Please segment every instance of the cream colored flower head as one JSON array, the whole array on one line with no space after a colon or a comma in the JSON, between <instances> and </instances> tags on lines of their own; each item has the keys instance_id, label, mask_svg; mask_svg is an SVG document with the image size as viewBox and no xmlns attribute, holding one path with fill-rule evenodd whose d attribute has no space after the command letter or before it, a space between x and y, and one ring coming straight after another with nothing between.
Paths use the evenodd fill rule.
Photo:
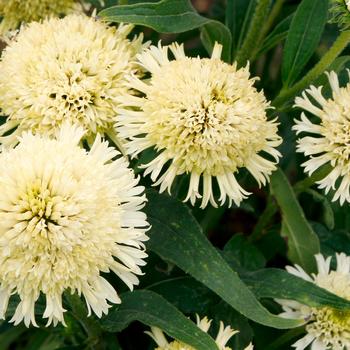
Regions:
<instances>
[{"instance_id":1,"label":"cream colored flower head","mask_svg":"<svg viewBox=\"0 0 350 350\"><path fill-rule=\"evenodd\" d=\"M40 294L46 296L46 308L42 317L48 319L47 324L64 322L63 314L66 310L62 307L62 292L77 293L85 298L89 315L92 311L99 317L107 313L111 303L121 303L116 290L101 274L113 271L131 290L138 282L137 275L141 274L140 266L145 265L144 259L146 255L143 242L147 240L145 232L148 227L145 214L141 211L146 199L142 193L144 188L137 185L138 181L124 159L119 157L119 152L97 137L89 153L78 146L83 133L82 128L65 124L56 139L25 132L20 139L20 143L14 148L4 149L0 156L0 318L5 319L8 302L11 295L18 294L20 301L11 320L17 326L23 319L26 326L30 324L36 325L34 310L35 304Z\"/></svg>"},{"instance_id":2,"label":"cream colored flower head","mask_svg":"<svg viewBox=\"0 0 350 350\"><path fill-rule=\"evenodd\" d=\"M127 37L133 27L129 25L121 25L117 28L108 26L100 21L83 15L70 15L62 19L53 18L40 23L32 23L22 28L19 33L5 50L0 63L0 106L3 115L9 116L7 121L0 129L0 135L16 127L16 130L9 135L0 139L4 145L14 145L18 136L24 131L30 130L34 133L53 135L64 121L80 124L86 131L85 137L92 142L96 133L107 134L117 143L113 126L116 120L117 109L119 105L117 99L119 95L131 93L130 88L126 86L126 75L133 73L138 74L135 59L136 54L142 49L142 35L130 41Z\"/></svg>"},{"instance_id":3,"label":"cream colored flower head","mask_svg":"<svg viewBox=\"0 0 350 350\"><path fill-rule=\"evenodd\" d=\"M151 332L145 332L151 336L156 343L158 347L154 350L197 350L189 345L183 343L176 340L169 342L166 338L162 330L156 327L151 327ZM231 350L231 348L226 346L227 343L234 334L238 333L238 331L233 330L230 326L224 327L224 323L220 322L220 326L218 334L215 340L219 350ZM211 325L211 321L206 317L200 319L197 314L197 326L203 331L207 333ZM254 350L252 344L250 344L243 350Z\"/></svg>"},{"instance_id":4,"label":"cream colored flower head","mask_svg":"<svg viewBox=\"0 0 350 350\"><path fill-rule=\"evenodd\" d=\"M324 189L327 194L331 189L334 190L333 201L339 200L341 205L345 202L350 202L350 91L350 82L344 87L339 86L338 78L335 72L328 73L329 80L332 90L332 98L325 99L322 94L322 86L317 88L313 86L303 92L302 97L295 98L295 106L313 114L316 118L312 121L302 112L300 120L295 120L296 125L293 128L297 134L307 134L298 140L297 151L302 153L310 159L302 164L306 173L310 175L323 165L327 164L331 165L332 169L330 173L318 182L319 188Z\"/></svg>"},{"instance_id":5,"label":"cream colored flower head","mask_svg":"<svg viewBox=\"0 0 350 350\"><path fill-rule=\"evenodd\" d=\"M3 34L9 30L17 29L21 23L27 23L40 20L47 17L63 15L73 12L80 12L84 9L78 0L0 0L0 16L3 18L0 24L0 34Z\"/></svg>"},{"instance_id":6,"label":"cream colored flower head","mask_svg":"<svg viewBox=\"0 0 350 350\"><path fill-rule=\"evenodd\" d=\"M249 67L237 69L236 64L230 65L220 60L222 46L216 43L211 58L193 58L185 56L183 45L174 44L168 47L153 47L138 56L142 65L151 74L150 79L143 81L135 77L130 82L130 87L141 92L142 96L120 98L125 107L119 110L121 115L118 120L117 126L121 136L130 140L126 145L127 151L134 156L148 148L154 148L158 155L150 162L144 166L146 175L149 174L156 185L160 185L160 192L166 190L170 191L176 175L190 174L188 193L185 201L189 200L193 206L200 197L202 209L210 202L215 207L217 200L213 192L213 183L215 178L220 191L219 201L222 205L227 199L230 206L234 202L237 206L249 193L240 186L236 178L237 173L245 167L260 184L265 184L275 167L281 154L275 148L282 142L277 133L277 122L267 120L266 111L269 105L263 93L257 91L253 85L256 79L249 79ZM169 49L174 56L174 60L168 59Z\"/></svg>"},{"instance_id":7,"label":"cream colored flower head","mask_svg":"<svg viewBox=\"0 0 350 350\"><path fill-rule=\"evenodd\" d=\"M338 310L327 307L316 308L307 306L291 300L276 300L282 305L284 312L279 316L298 319L302 318L306 320L306 335L292 346L298 350L306 349L311 344L311 350L324 350L328 349L337 350L350 350L350 312L346 311ZM320 287L348 300L350 300L350 257L342 253L336 255L337 265L336 270L330 270L331 257L325 258L320 254L316 255L316 259L318 268L318 273L310 276L298 265L294 267L288 266L286 268L288 272L305 280L314 283Z\"/></svg>"}]
</instances>

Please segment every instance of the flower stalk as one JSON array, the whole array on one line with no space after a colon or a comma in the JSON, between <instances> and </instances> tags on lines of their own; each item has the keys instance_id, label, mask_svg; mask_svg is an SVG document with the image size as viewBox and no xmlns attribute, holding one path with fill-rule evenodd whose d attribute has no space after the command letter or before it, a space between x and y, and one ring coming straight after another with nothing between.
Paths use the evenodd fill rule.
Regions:
<instances>
[{"instance_id":1,"label":"flower stalk","mask_svg":"<svg viewBox=\"0 0 350 350\"><path fill-rule=\"evenodd\" d=\"M272 103L275 107L281 107L292 98L298 94L302 90L308 86L329 67L345 48L349 44L350 40L350 31L343 31L338 37L332 46L329 50L317 64L297 83L291 87L287 89L282 89L279 95L275 99Z\"/></svg>"},{"instance_id":2,"label":"flower stalk","mask_svg":"<svg viewBox=\"0 0 350 350\"><path fill-rule=\"evenodd\" d=\"M241 48L238 53L236 59L239 66L244 66L247 62L252 56L252 54L260 44L262 38L261 31L261 23L264 23L269 11L271 0L260 0L256 7L252 21L249 30ZM258 42L256 41L258 37Z\"/></svg>"}]
</instances>

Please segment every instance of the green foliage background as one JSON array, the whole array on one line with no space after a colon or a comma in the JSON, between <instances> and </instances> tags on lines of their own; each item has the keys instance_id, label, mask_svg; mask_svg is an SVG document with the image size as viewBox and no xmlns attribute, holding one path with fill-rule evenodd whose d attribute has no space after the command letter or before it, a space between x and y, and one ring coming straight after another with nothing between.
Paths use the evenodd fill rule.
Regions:
<instances>
[{"instance_id":1,"label":"green foliage background","mask_svg":"<svg viewBox=\"0 0 350 350\"><path fill-rule=\"evenodd\" d=\"M341 207L315 188L314 182L330 169L324 168L311 178L306 178L300 166L304 157L295 154L295 136L291 129L293 118L300 114L292 108L294 97L310 84L327 84L323 72L332 69L342 75L350 60L346 47L350 39L349 31L340 32L335 24L327 24L330 15L328 0L289 1L285 0L219 0L207 1L199 13L188 0L166 0L143 3L137 0L119 1L107 0L103 8L96 2L101 20L136 23L135 32L144 31L146 38L154 42L184 42L188 55L208 56L216 40L224 45L223 59L229 63L236 61L243 67L249 59L252 74L260 77L256 87L263 89L275 108L268 113L279 116L280 132L284 139L280 169L273 174L270 186L260 189L241 172L240 179L253 194L238 208L192 208L181 202L184 197L184 182L177 182L172 197L157 194L145 177L141 182L148 188L146 212L152 227L149 232L150 240L147 244L149 256L140 285L135 292L130 292L113 276L107 277L121 292L122 304L113 307L108 315L99 320L92 316L87 319L85 306L78 297L65 296L66 320L68 327L27 329L23 326L14 327L6 322L0 323L0 349L53 350L103 349L108 350L154 349L156 344L143 332L151 326L158 326L168 334L200 350L213 350L218 349L211 337L201 331L186 317L197 314L214 318L213 335L218 328L219 319L241 331L227 344L235 350L242 350L252 340L257 350L291 349L290 345L303 333L302 320L287 320L276 316L280 310L272 298L289 298L317 308L326 305L343 310L350 309L350 303L309 283L292 276L282 270L286 264L297 263L310 273L316 271L313 255L320 252L330 256L342 251L350 255L350 215L347 204ZM137 173L137 166L150 156L146 151L133 165Z\"/></svg>"}]
</instances>

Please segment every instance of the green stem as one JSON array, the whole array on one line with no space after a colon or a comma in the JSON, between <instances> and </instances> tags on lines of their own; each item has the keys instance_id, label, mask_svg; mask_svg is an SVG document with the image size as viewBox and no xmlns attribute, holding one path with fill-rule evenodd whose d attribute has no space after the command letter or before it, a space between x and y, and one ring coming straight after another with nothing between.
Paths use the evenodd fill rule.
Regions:
<instances>
[{"instance_id":1,"label":"green stem","mask_svg":"<svg viewBox=\"0 0 350 350\"><path fill-rule=\"evenodd\" d=\"M249 237L249 239L251 242L259 240L263 234L264 229L271 221L274 215L277 213L278 209L277 203L274 200L271 194L268 197L266 206L264 210L258 220L252 232ZM297 197L301 193L307 191L311 187L318 181L322 179L329 174L332 169L331 165L325 165L316 171L310 176L294 184L293 189Z\"/></svg>"},{"instance_id":2,"label":"green stem","mask_svg":"<svg viewBox=\"0 0 350 350\"><path fill-rule=\"evenodd\" d=\"M100 341L102 334L102 330L98 322L92 317L87 317L87 311L85 306L81 300L77 295L73 294L66 293L65 296L69 303L72 309L72 314L81 324L85 330L88 335L88 345L91 346L94 350L98 350L102 349L102 345Z\"/></svg>"},{"instance_id":3,"label":"green stem","mask_svg":"<svg viewBox=\"0 0 350 350\"><path fill-rule=\"evenodd\" d=\"M264 37L266 37L265 36L271 28L282 9L285 0L276 0L276 1L266 22L263 27L261 36Z\"/></svg>"},{"instance_id":4,"label":"green stem","mask_svg":"<svg viewBox=\"0 0 350 350\"><path fill-rule=\"evenodd\" d=\"M261 24L264 23L269 11L271 0L260 0L257 5L247 34L242 46L237 55L236 59L239 66L246 65L247 61L251 58L253 53L256 49L259 44L256 39L260 37L261 28Z\"/></svg>"},{"instance_id":5,"label":"green stem","mask_svg":"<svg viewBox=\"0 0 350 350\"><path fill-rule=\"evenodd\" d=\"M276 0L276 1L267 20L265 24L264 24L259 36L258 43L262 43L266 36L270 30L279 14L282 9L285 0ZM252 56L252 59L254 59L259 49L258 45L257 45Z\"/></svg>"},{"instance_id":6,"label":"green stem","mask_svg":"<svg viewBox=\"0 0 350 350\"><path fill-rule=\"evenodd\" d=\"M318 180L319 181L328 175L332 169L331 165L327 164L316 171L310 176L296 183L293 187L296 194L297 195L305 191L315 184Z\"/></svg>"},{"instance_id":7,"label":"green stem","mask_svg":"<svg viewBox=\"0 0 350 350\"><path fill-rule=\"evenodd\" d=\"M259 218L257 224L256 224L252 233L249 237L250 242L251 241L256 241L261 237L263 233L263 229L268 225L273 217L277 211L277 205L270 194L267 200L267 204L263 212Z\"/></svg>"},{"instance_id":8,"label":"green stem","mask_svg":"<svg viewBox=\"0 0 350 350\"><path fill-rule=\"evenodd\" d=\"M281 106L300 92L300 91L309 86L312 81L313 81L325 71L341 53L344 49L350 42L350 31L343 31L338 37L326 54L322 58L300 81L291 87L281 91L279 95L275 99L272 104L276 107L280 107Z\"/></svg>"},{"instance_id":9,"label":"green stem","mask_svg":"<svg viewBox=\"0 0 350 350\"><path fill-rule=\"evenodd\" d=\"M290 330L279 337L273 342L264 349L267 350L274 350L283 349L287 347L285 345L294 339L301 335L305 333L305 328L303 327L299 327Z\"/></svg>"}]
</instances>

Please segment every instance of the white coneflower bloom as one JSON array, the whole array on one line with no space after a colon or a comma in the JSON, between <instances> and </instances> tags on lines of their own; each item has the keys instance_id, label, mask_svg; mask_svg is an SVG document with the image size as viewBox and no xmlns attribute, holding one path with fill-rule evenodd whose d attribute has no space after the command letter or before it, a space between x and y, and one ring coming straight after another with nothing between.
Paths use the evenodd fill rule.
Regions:
<instances>
[{"instance_id":1,"label":"white coneflower bloom","mask_svg":"<svg viewBox=\"0 0 350 350\"><path fill-rule=\"evenodd\" d=\"M135 63L136 55L142 48L142 35L130 41L127 37L133 27L129 25L121 25L117 27L110 27L98 20L82 15L70 15L62 19L53 18L40 23L35 22L23 27L3 53L0 65L0 106L3 115L9 116L8 120L0 129L0 135L17 128L10 136L2 137L0 141L7 145L15 145L18 135L27 130L37 133L54 134L64 121L80 124L87 132L86 137L92 142L95 133L108 134L115 142L114 124L116 120L116 111L119 104L117 100L119 95L131 93L130 88L126 86L126 75L140 72Z\"/></svg>"},{"instance_id":2,"label":"white coneflower bloom","mask_svg":"<svg viewBox=\"0 0 350 350\"><path fill-rule=\"evenodd\" d=\"M156 327L151 327L151 332L145 332L151 336L156 343L158 347L154 350L197 350L189 345L183 343L176 340L169 342L166 338L162 330ZM215 340L219 350L231 350L231 348L225 345L234 334L238 333L238 331L233 330L230 326L224 327L223 322L220 322L220 326L218 334ZM207 333L211 325L211 321L206 317L200 319L197 314L197 326L203 331ZM250 344L243 350L254 350L252 344Z\"/></svg>"},{"instance_id":3,"label":"white coneflower bloom","mask_svg":"<svg viewBox=\"0 0 350 350\"><path fill-rule=\"evenodd\" d=\"M146 199L142 193L144 189L138 183L124 158L113 160L119 153L97 137L89 153L78 146L83 133L81 128L64 125L56 140L45 136L33 135L29 132L23 134L16 148L5 149L0 155L0 318L4 318L10 296L17 293L21 299L11 320L16 325L23 320L27 327L30 323L36 325L34 307L41 292L46 298L46 307L43 317L48 319L48 324L63 322L62 292L66 291L84 296L90 314L92 310L99 317L108 312L109 303L121 303L117 293L109 282L100 273L112 271L132 289L138 282L136 275L141 274L140 266L144 265L145 254L143 241L148 240L145 232L148 226L145 214L140 211Z\"/></svg>"},{"instance_id":4,"label":"white coneflower bloom","mask_svg":"<svg viewBox=\"0 0 350 350\"><path fill-rule=\"evenodd\" d=\"M26 23L39 20L47 17L67 14L76 11L82 11L83 9L81 3L77 0L24 0L0 0L0 15L2 18L0 25L0 33L4 33L9 30L17 29L21 23Z\"/></svg>"},{"instance_id":5,"label":"white coneflower bloom","mask_svg":"<svg viewBox=\"0 0 350 350\"><path fill-rule=\"evenodd\" d=\"M331 164L332 170L328 175L318 182L320 188L324 188L327 194L331 189L335 191L333 201L339 200L342 205L345 201L350 202L350 106L349 102L350 98L350 82L344 87L339 87L339 83L338 78L335 72L328 73L329 80L333 93L331 99L325 99L322 95L322 86L317 88L312 86L303 93L302 96L295 99L295 106L303 109L315 115L320 121L320 123L313 123L303 112L301 115L301 120L295 120L296 124L293 128L298 134L304 132L313 136L304 136L298 140L297 151L303 153L311 159L302 164L305 168L304 171L310 175L316 170L325 164ZM308 95L312 97L316 101L314 102L309 99Z\"/></svg>"},{"instance_id":6,"label":"white coneflower bloom","mask_svg":"<svg viewBox=\"0 0 350 350\"><path fill-rule=\"evenodd\" d=\"M221 205L228 198L229 206L234 202L237 206L249 194L238 183L235 174L242 168L246 168L260 184L265 184L274 168L280 154L275 148L281 143L281 139L277 134L277 122L267 120L266 111L269 105L263 93L256 90L253 85L256 79L249 79L249 67L237 69L236 64L230 65L220 60L222 46L216 43L211 59L192 58L186 56L182 45L173 44L169 47L154 46L138 56L143 67L151 73L150 80L143 81L135 77L131 79L130 86L144 95L139 97L126 96L120 99L124 104L124 108L119 110L121 115L118 120L117 126L121 136L131 139L126 145L128 152L134 156L148 148L154 147L158 153L155 159L145 165L145 174L149 174L156 185L160 185L160 191L170 190L176 176L186 173L191 175L187 198L193 205L198 198L202 198L201 207L205 207L209 202L215 206L216 202L213 193L212 184L214 177L219 185ZM169 48L176 59L170 61L167 54ZM269 155L273 160L264 157ZM162 169L166 169L161 176Z\"/></svg>"},{"instance_id":7,"label":"white coneflower bloom","mask_svg":"<svg viewBox=\"0 0 350 350\"><path fill-rule=\"evenodd\" d=\"M349 11L350 11L350 0L346 0L346 4Z\"/></svg>"},{"instance_id":8,"label":"white coneflower bloom","mask_svg":"<svg viewBox=\"0 0 350 350\"><path fill-rule=\"evenodd\" d=\"M311 350L324 350L328 349L337 350L343 350L350 349L350 312L333 309L329 307L309 307L298 302L289 300L276 300L282 305L284 312L280 315L287 318L303 318L307 321L306 329L307 334L292 346L298 350L302 350L312 344ZM318 273L310 276L298 265L285 267L288 272L303 279L314 283L320 287L348 300L350 300L350 257L342 253L336 255L337 265L336 271L330 270L331 257L325 258L320 254L316 255L316 259L318 268Z\"/></svg>"}]
</instances>

